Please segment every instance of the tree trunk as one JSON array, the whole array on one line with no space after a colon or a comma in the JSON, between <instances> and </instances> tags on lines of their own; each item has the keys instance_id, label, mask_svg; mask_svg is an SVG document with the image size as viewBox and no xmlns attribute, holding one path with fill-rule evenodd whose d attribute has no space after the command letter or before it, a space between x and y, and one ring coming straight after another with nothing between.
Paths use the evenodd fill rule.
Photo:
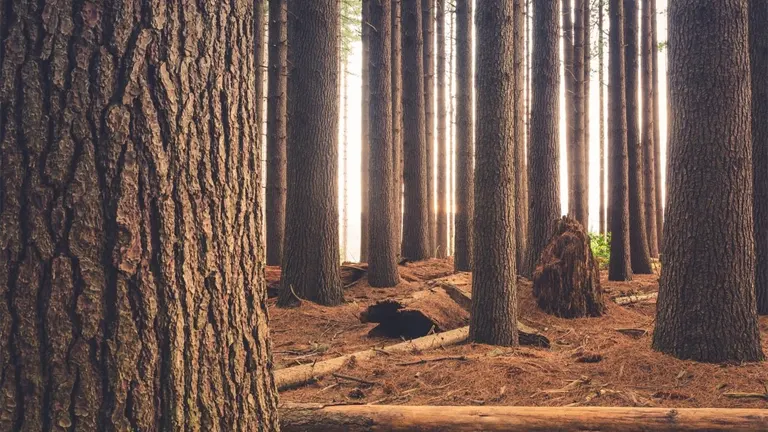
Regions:
<instances>
[{"instance_id":1,"label":"tree trunk","mask_svg":"<svg viewBox=\"0 0 768 432\"><path fill-rule=\"evenodd\" d=\"M455 235L454 266L456 271L471 271L473 266L474 235L472 225L474 214L474 149L473 130L474 126L473 93L472 49L473 45L473 19L472 0L456 0L456 163L455 182L456 186L455 219Z\"/></svg>"},{"instance_id":2,"label":"tree trunk","mask_svg":"<svg viewBox=\"0 0 768 432\"><path fill-rule=\"evenodd\" d=\"M435 70L434 47L435 20L434 13L434 0L421 0L422 6L424 73L424 86L426 142L427 174L427 194L429 225L429 257L435 256L437 231L436 224L435 201L435 102Z\"/></svg>"},{"instance_id":3,"label":"tree trunk","mask_svg":"<svg viewBox=\"0 0 768 432\"><path fill-rule=\"evenodd\" d=\"M587 233L591 232L589 228L590 178L590 93L591 67L591 9L590 4L592 0L584 0L584 48L583 103L582 107L583 111L583 138L582 147L584 166L583 170L585 218L584 227Z\"/></svg>"},{"instance_id":4,"label":"tree trunk","mask_svg":"<svg viewBox=\"0 0 768 432\"><path fill-rule=\"evenodd\" d=\"M599 165L600 178L599 185L599 207L600 211L599 222L599 232L606 236L608 230L606 218L608 210L607 204L606 189L605 153L606 141L605 119L606 115L605 108L605 72L604 53L605 49L604 32L604 0L599 0L598 7L598 46L599 68L599 135L599 156L600 160Z\"/></svg>"},{"instance_id":5,"label":"tree trunk","mask_svg":"<svg viewBox=\"0 0 768 432\"><path fill-rule=\"evenodd\" d=\"M629 230L630 240L630 253L632 272L638 274L652 274L652 269L646 232L645 207L645 198L643 190L643 154L639 134L638 79L638 0L624 0L624 7L625 19L624 23L625 41L625 65L627 126L628 178L630 226Z\"/></svg>"},{"instance_id":6,"label":"tree trunk","mask_svg":"<svg viewBox=\"0 0 768 432\"><path fill-rule=\"evenodd\" d=\"M446 98L446 63L445 0L437 0L437 22L436 26L437 40L437 110L438 114L437 131L437 223L436 250L438 258L444 258L448 256L447 244L448 234L447 191L447 171L448 143L446 132L447 113Z\"/></svg>"},{"instance_id":7,"label":"tree trunk","mask_svg":"<svg viewBox=\"0 0 768 432\"><path fill-rule=\"evenodd\" d=\"M348 72L349 64L348 53L346 50L342 50L343 59L341 61L342 67L341 71L342 89L343 94L341 107L342 113L342 123L343 127L342 134L342 176L343 180L342 191L342 215L340 241L340 253L342 262L347 262L349 238L349 171L348 167L349 139L349 126L348 122L349 104L349 93L350 89Z\"/></svg>"},{"instance_id":8,"label":"tree trunk","mask_svg":"<svg viewBox=\"0 0 768 432\"><path fill-rule=\"evenodd\" d=\"M563 59L564 99L565 106L563 118L566 155L568 202L568 213L576 217L575 213L577 204L576 189L577 182L576 177L577 171L575 167L576 159L576 153L573 148L573 143L575 136L575 108L574 101L576 89L574 67L574 40L572 8L572 0L561 0L562 24Z\"/></svg>"},{"instance_id":9,"label":"tree trunk","mask_svg":"<svg viewBox=\"0 0 768 432\"><path fill-rule=\"evenodd\" d=\"M394 191L393 196L394 225L395 235L395 250L399 252L402 239L403 183L403 165L402 161L403 143L402 63L401 48L402 44L401 29L401 0L392 0L391 12L392 18L391 43L392 59L392 88L393 122L392 126L393 134Z\"/></svg>"},{"instance_id":10,"label":"tree trunk","mask_svg":"<svg viewBox=\"0 0 768 432\"><path fill-rule=\"evenodd\" d=\"M404 159L404 189L405 193L403 223L402 256L414 260L422 260L429 257L429 219L427 185L427 143L425 133L423 53L423 41L421 0L401 2L403 46L402 50L403 70L403 111L404 125L403 129L404 135L403 153Z\"/></svg>"},{"instance_id":11,"label":"tree trunk","mask_svg":"<svg viewBox=\"0 0 768 432\"><path fill-rule=\"evenodd\" d=\"M706 362L755 361L763 359L757 318L754 287L755 269L753 221L750 66L747 0L733 0L716 4L699 2L695 0L675 0L669 8L669 181L666 235L664 245L653 348L679 358Z\"/></svg>"},{"instance_id":12,"label":"tree trunk","mask_svg":"<svg viewBox=\"0 0 768 432\"><path fill-rule=\"evenodd\" d=\"M254 1L235 0L228 6L201 10L195 5L177 1L148 3L135 10L132 2L71 4L41 0L32 4L5 1L0 13L0 283L0 430L34 431L153 430L275 430L277 426L277 397L271 373L264 286L259 167L260 154L255 94ZM189 62L184 52L192 54L199 62Z\"/></svg>"},{"instance_id":13,"label":"tree trunk","mask_svg":"<svg viewBox=\"0 0 768 432\"><path fill-rule=\"evenodd\" d=\"M470 339L476 342L497 345L518 345L517 318L515 202L515 168L514 100L515 82L513 0L490 1L477 3L477 32L479 49L476 56L477 73L476 78L478 117L476 133L475 207L474 230L475 237L472 300L470 324Z\"/></svg>"},{"instance_id":14,"label":"tree trunk","mask_svg":"<svg viewBox=\"0 0 768 432\"><path fill-rule=\"evenodd\" d=\"M288 142L286 226L281 286L278 302L282 307L298 303L297 297L330 306L340 304L344 298L339 275L339 225L337 181L338 177L338 136L336 128L339 117L338 89L339 79L337 39L339 10L336 0L323 0L316 2L290 0L288 11L288 63L290 67L288 85Z\"/></svg>"},{"instance_id":15,"label":"tree trunk","mask_svg":"<svg viewBox=\"0 0 768 432\"><path fill-rule=\"evenodd\" d=\"M768 124L765 120L768 115L768 29L765 25L768 19L768 3L752 1L750 5L750 43L752 95L752 124L754 187L754 217L756 253L756 276L755 280L758 314L768 315Z\"/></svg>"},{"instance_id":16,"label":"tree trunk","mask_svg":"<svg viewBox=\"0 0 768 432\"><path fill-rule=\"evenodd\" d=\"M448 150L448 207L449 211L448 220L448 237L447 244L449 256L455 256L455 250L454 246L455 236L455 212L456 198L455 191L456 135L455 100L455 96L454 92L455 86L455 61L454 57L456 41L456 6L454 1L454 8L448 15L449 22L448 39L449 50L448 59L448 112L449 110L447 125L448 125L447 144Z\"/></svg>"},{"instance_id":17,"label":"tree trunk","mask_svg":"<svg viewBox=\"0 0 768 432\"><path fill-rule=\"evenodd\" d=\"M608 161L610 193L608 199L609 223L611 235L609 273L609 281L628 281L632 279L632 272L630 260L628 179L627 122L625 80L624 19L623 0L609 0L609 68L608 106L610 134L608 138Z\"/></svg>"},{"instance_id":18,"label":"tree trunk","mask_svg":"<svg viewBox=\"0 0 768 432\"><path fill-rule=\"evenodd\" d=\"M584 4L587 0L575 0L573 39L573 50L572 54L573 62L573 87L574 95L572 102L573 121L574 125L569 143L569 149L573 154L572 161L573 165L574 193L574 202L569 204L571 216L581 223L586 226L588 222L588 200L586 194L586 160L584 136L585 122L584 103L585 98L584 87L585 66L584 61L584 20Z\"/></svg>"},{"instance_id":19,"label":"tree trunk","mask_svg":"<svg viewBox=\"0 0 768 432\"><path fill-rule=\"evenodd\" d=\"M266 265L281 265L285 227L286 183L286 106L287 66L286 61L287 51L286 0L269 0L268 100L267 105L267 157L266 202Z\"/></svg>"},{"instance_id":20,"label":"tree trunk","mask_svg":"<svg viewBox=\"0 0 768 432\"><path fill-rule=\"evenodd\" d=\"M515 200L516 250L516 269L523 269L526 256L527 243L528 207L527 183L525 156L525 96L524 92L525 86L525 79L524 75L525 69L525 41L524 37L525 19L523 6L524 0L513 0L514 26L514 83L514 115L513 119L515 151Z\"/></svg>"},{"instance_id":21,"label":"tree trunk","mask_svg":"<svg viewBox=\"0 0 768 432\"><path fill-rule=\"evenodd\" d=\"M651 257L658 258L659 254L658 245L656 211L655 156L655 145L653 139L653 73L652 57L654 52L652 47L651 28L650 0L642 0L641 52L642 56L642 80L641 84L642 92L642 144L644 176L644 207L648 244Z\"/></svg>"},{"instance_id":22,"label":"tree trunk","mask_svg":"<svg viewBox=\"0 0 768 432\"><path fill-rule=\"evenodd\" d=\"M530 196L536 198L530 200L529 217L528 253L523 275L530 278L541 254L554 231L561 212L560 204L559 143L559 97L558 92L560 87L559 58L559 2L533 2L532 49L532 70L538 71L531 76L532 84L530 138L528 148L528 171Z\"/></svg>"},{"instance_id":23,"label":"tree trunk","mask_svg":"<svg viewBox=\"0 0 768 432\"><path fill-rule=\"evenodd\" d=\"M393 200L394 167L393 160L391 80L391 4L389 0L374 0L369 5L371 26L378 30L369 32L370 62L373 66L369 73L369 87L371 96L370 115L370 180L371 190L369 207L372 211L369 223L369 263L368 282L373 287L391 287L397 285L399 278L395 238Z\"/></svg>"},{"instance_id":24,"label":"tree trunk","mask_svg":"<svg viewBox=\"0 0 768 432\"><path fill-rule=\"evenodd\" d=\"M656 189L655 192L656 208L657 230L657 240L660 250L662 245L664 202L662 198L662 191L666 186L662 181L661 147L660 128L659 99L659 91L660 81L658 73L659 69L658 64L658 55L657 18L658 20L656 5L658 0L651 0L651 21L652 47L653 51L652 60L653 118L653 130L655 171L654 169Z\"/></svg>"},{"instance_id":25,"label":"tree trunk","mask_svg":"<svg viewBox=\"0 0 768 432\"><path fill-rule=\"evenodd\" d=\"M370 47L369 36L372 31L370 21L370 8L371 0L362 0L361 27L362 54L361 89L361 170L361 210L360 255L359 262L368 262L369 242L369 219L370 187L369 183L370 161L370 130L369 115L371 100L369 84L370 64Z\"/></svg>"}]
</instances>

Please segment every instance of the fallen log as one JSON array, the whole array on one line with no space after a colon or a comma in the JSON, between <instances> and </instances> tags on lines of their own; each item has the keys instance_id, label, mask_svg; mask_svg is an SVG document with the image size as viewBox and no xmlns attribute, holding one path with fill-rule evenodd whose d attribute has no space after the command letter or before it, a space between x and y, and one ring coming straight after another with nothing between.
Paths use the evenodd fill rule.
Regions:
<instances>
[{"instance_id":1,"label":"fallen log","mask_svg":"<svg viewBox=\"0 0 768 432\"><path fill-rule=\"evenodd\" d=\"M325 432L400 431L504 431L596 430L627 431L745 431L768 430L768 410L754 409L688 408L583 407L526 407L504 406L410 406L297 404L285 403L280 408L281 430L285 432L298 431L306 432L321 431Z\"/></svg>"},{"instance_id":2,"label":"fallen log","mask_svg":"<svg viewBox=\"0 0 768 432\"><path fill-rule=\"evenodd\" d=\"M645 301L654 300L658 297L658 292L653 292L655 293L624 296L617 297L613 298L614 302L619 305L624 305L641 302Z\"/></svg>"},{"instance_id":3,"label":"fallen log","mask_svg":"<svg viewBox=\"0 0 768 432\"><path fill-rule=\"evenodd\" d=\"M348 288L352 286L360 280L367 274L368 264L364 263L358 264L351 264L347 263L340 266L340 278L342 283L345 288ZM280 290L281 270L279 266L269 266L265 268L265 273L267 284L267 292L269 299L277 296Z\"/></svg>"}]
</instances>

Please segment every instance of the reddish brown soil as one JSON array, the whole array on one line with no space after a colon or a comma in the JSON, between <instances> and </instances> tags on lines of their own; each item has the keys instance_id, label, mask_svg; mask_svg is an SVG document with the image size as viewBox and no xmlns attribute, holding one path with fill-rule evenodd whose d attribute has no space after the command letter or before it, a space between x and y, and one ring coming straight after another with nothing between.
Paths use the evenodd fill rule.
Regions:
<instances>
[{"instance_id":1,"label":"reddish brown soil","mask_svg":"<svg viewBox=\"0 0 768 432\"><path fill-rule=\"evenodd\" d=\"M465 344L429 352L377 356L371 360L347 365L340 373L372 382L372 386L329 376L309 385L281 393L281 402L364 403L430 405L619 406L768 408L768 398L733 398L725 395L730 392L767 393L768 368L766 364L717 365L678 360L650 349L656 303L644 303L619 306L608 300L606 315L600 318L562 319L547 315L538 309L532 296L530 282L521 279L518 285L521 321L545 334L552 342L551 348L503 348L474 344ZM376 324L360 324L359 313L369 304L387 297L401 297L428 286L431 280L442 278L460 286L470 284L470 274L451 275L452 263L448 260L430 260L401 266L402 283L397 288L379 289L368 287L365 277L346 290L347 304L334 308L321 307L307 302L294 309L277 308L273 299L269 299L270 321L275 367L280 368L331 358L343 354L399 342L391 339L368 337L367 333ZM649 293L657 290L657 277L637 275L631 283L616 283L601 279L608 297L632 293ZM762 317L760 323L764 351L768 353L768 317ZM415 365L399 365L419 360L462 356L461 360L430 361ZM640 329L647 332L639 337L628 336L615 329ZM279 279L279 270L268 269L267 276L271 283Z\"/></svg>"}]
</instances>

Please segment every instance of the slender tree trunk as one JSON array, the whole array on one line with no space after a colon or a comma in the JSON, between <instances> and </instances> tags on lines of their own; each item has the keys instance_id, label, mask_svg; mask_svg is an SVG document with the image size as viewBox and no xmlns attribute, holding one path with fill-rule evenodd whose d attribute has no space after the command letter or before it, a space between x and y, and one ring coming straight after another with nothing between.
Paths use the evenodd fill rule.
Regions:
<instances>
[{"instance_id":1,"label":"slender tree trunk","mask_svg":"<svg viewBox=\"0 0 768 432\"><path fill-rule=\"evenodd\" d=\"M478 110L475 183L475 207L474 230L475 236L471 310L469 332L469 340L495 345L518 345L517 319L515 203L515 146L514 113L515 103L514 20L515 0L478 1L476 34L478 39L477 64L477 104Z\"/></svg>"},{"instance_id":2,"label":"slender tree trunk","mask_svg":"<svg viewBox=\"0 0 768 432\"><path fill-rule=\"evenodd\" d=\"M392 18L391 43L392 59L392 87L393 121L392 125L393 135L394 188L393 197L394 224L395 236L395 250L399 252L402 239L402 222L403 201L402 197L403 181L403 165L402 161L403 143L403 136L402 132L403 124L402 97L402 65L401 46L402 42L401 33L401 0L392 0L391 12Z\"/></svg>"},{"instance_id":3,"label":"slender tree trunk","mask_svg":"<svg viewBox=\"0 0 768 432\"><path fill-rule=\"evenodd\" d=\"M473 45L472 30L472 0L456 0L456 138L456 170L455 237L454 266L456 271L472 271L473 260L474 236L472 225L474 214L474 151L473 130L474 126L473 113L472 49Z\"/></svg>"},{"instance_id":4,"label":"slender tree trunk","mask_svg":"<svg viewBox=\"0 0 768 432\"><path fill-rule=\"evenodd\" d=\"M650 0L642 0L641 50L642 56L642 75L641 79L642 97L642 137L641 144L643 155L644 193L646 230L650 255L650 257L659 257L657 231L656 208L655 159L655 147L653 139L653 104L652 61L653 51L651 35L651 28Z\"/></svg>"},{"instance_id":5,"label":"slender tree trunk","mask_svg":"<svg viewBox=\"0 0 768 432\"><path fill-rule=\"evenodd\" d=\"M584 165L583 178L584 189L585 223L584 222L585 231L589 233L589 219L590 187L589 188L590 169L590 92L592 48L591 45L591 9L590 4L592 0L584 0L584 48L583 103L582 107L583 111L583 139L582 148Z\"/></svg>"},{"instance_id":6,"label":"slender tree trunk","mask_svg":"<svg viewBox=\"0 0 768 432\"><path fill-rule=\"evenodd\" d=\"M436 0L421 0L422 6L424 84L426 142L427 172L427 193L429 220L429 257L435 256L437 227L436 226L435 197L435 62L434 43L435 25L434 4Z\"/></svg>"},{"instance_id":7,"label":"slender tree trunk","mask_svg":"<svg viewBox=\"0 0 768 432\"><path fill-rule=\"evenodd\" d=\"M768 3L755 1L750 1L750 44L751 66L752 100L752 128L754 187L754 224L756 271L755 282L758 314L768 315L768 124L765 120L768 115L768 27L764 24L768 23Z\"/></svg>"},{"instance_id":8,"label":"slender tree trunk","mask_svg":"<svg viewBox=\"0 0 768 432\"><path fill-rule=\"evenodd\" d=\"M559 100L560 76L558 68L559 60L559 2L538 2L533 2L532 49L532 70L539 71L532 75L531 122L531 131L528 149L529 192L531 196L529 214L528 257L524 276L531 278L541 254L552 236L561 214L560 203L559 146Z\"/></svg>"},{"instance_id":9,"label":"slender tree trunk","mask_svg":"<svg viewBox=\"0 0 768 432\"><path fill-rule=\"evenodd\" d=\"M658 303L653 345L655 349L679 358L708 362L737 362L762 360L754 287L755 271L753 207L750 70L748 0L730 0L716 4L689 0L677 0L669 4L669 182L669 198Z\"/></svg>"},{"instance_id":10,"label":"slender tree trunk","mask_svg":"<svg viewBox=\"0 0 768 432\"><path fill-rule=\"evenodd\" d=\"M447 244L448 238L447 187L447 162L449 142L446 135L447 110L446 103L446 56L445 11L445 0L437 0L437 22L436 26L437 42L437 110L438 114L437 131L437 209L437 230L436 245L437 257L442 258L448 256Z\"/></svg>"},{"instance_id":11,"label":"slender tree trunk","mask_svg":"<svg viewBox=\"0 0 768 432\"><path fill-rule=\"evenodd\" d=\"M653 108L653 131L655 171L654 169L656 190L655 191L656 209L657 235L657 240L661 253L663 227L664 203L662 196L662 191L665 187L665 183L662 182L661 145L660 131L659 96L660 79L658 73L659 69L658 62L658 54L657 19L658 19L656 6L657 0L651 0L651 33L653 54L652 57L652 82L653 96L652 100Z\"/></svg>"},{"instance_id":12,"label":"slender tree trunk","mask_svg":"<svg viewBox=\"0 0 768 432\"><path fill-rule=\"evenodd\" d=\"M350 89L348 71L349 65L348 52L342 51L343 58L341 61L342 66L341 73L343 91L342 106L342 122L343 126L342 135L342 176L343 180L342 191L342 208L341 239L340 243L341 247L340 253L342 262L347 261L347 256L349 240L349 171L348 167L349 135L348 112L349 114L349 93Z\"/></svg>"},{"instance_id":13,"label":"slender tree trunk","mask_svg":"<svg viewBox=\"0 0 768 432\"><path fill-rule=\"evenodd\" d=\"M371 101L370 110L370 153L371 157L370 182L372 186L370 196L370 205L371 213L369 231L369 262L368 281L372 287L393 287L399 282L395 237L393 203L392 197L394 180L392 127L391 52L391 0L372 0L369 5L371 26L373 30L369 32L370 62L373 66L369 71Z\"/></svg>"},{"instance_id":14,"label":"slender tree trunk","mask_svg":"<svg viewBox=\"0 0 768 432\"><path fill-rule=\"evenodd\" d=\"M267 126L266 228L266 257L267 265L280 265L282 257L285 222L286 179L286 104L287 68L286 61L287 51L286 0L269 0L269 30Z\"/></svg>"},{"instance_id":15,"label":"slender tree trunk","mask_svg":"<svg viewBox=\"0 0 768 432\"><path fill-rule=\"evenodd\" d=\"M565 106L563 119L564 121L567 175L568 181L568 213L577 219L576 208L578 201L576 188L577 184L576 153L574 146L576 122L575 115L575 99L576 87L574 67L574 38L572 8L572 0L561 0L562 24L563 56L564 98Z\"/></svg>"},{"instance_id":16,"label":"slender tree trunk","mask_svg":"<svg viewBox=\"0 0 768 432\"><path fill-rule=\"evenodd\" d=\"M405 194L403 224L402 256L415 260L429 259L429 217L427 187L427 142L425 133L424 87L422 15L421 0L409 0L401 3L403 46L402 50L403 70L403 109L404 125L403 129L404 137L404 184Z\"/></svg>"},{"instance_id":17,"label":"slender tree trunk","mask_svg":"<svg viewBox=\"0 0 768 432\"><path fill-rule=\"evenodd\" d=\"M587 0L575 0L573 39L573 88L574 96L572 100L573 106L573 121L574 125L569 143L569 149L573 154L574 201L570 206L572 216L585 227L588 225L587 214L588 201L586 194L586 168L584 135L585 123L584 102L585 98L584 87L585 66L584 61L584 4Z\"/></svg>"},{"instance_id":18,"label":"slender tree trunk","mask_svg":"<svg viewBox=\"0 0 768 432\"><path fill-rule=\"evenodd\" d=\"M338 135L335 128L339 118L338 88L339 80L337 39L339 10L336 0L320 0L313 2L290 0L288 10L288 63L290 67L288 85L288 143L286 225L281 287L278 304L282 306L293 305L301 298L329 306L341 304L343 298L338 262L339 253L338 174Z\"/></svg>"},{"instance_id":19,"label":"slender tree trunk","mask_svg":"<svg viewBox=\"0 0 768 432\"><path fill-rule=\"evenodd\" d=\"M196 5L177 1L147 3L137 9L132 2L71 3L42 0L33 3L3 2L0 13L0 298L0 431L183 430L237 430L268 431L277 430L277 395L272 376L265 301L259 167L260 154L255 79L255 8L260 2L234 0L230 7L199 10ZM205 69L196 66L176 51L192 53Z\"/></svg>"},{"instance_id":20,"label":"slender tree trunk","mask_svg":"<svg viewBox=\"0 0 768 432\"><path fill-rule=\"evenodd\" d=\"M362 0L361 29L362 53L362 67L361 76L362 80L361 97L361 180L360 184L361 190L361 216L360 251L360 262L368 262L369 240L369 219L370 187L369 183L370 159L370 131L369 114L371 101L369 84L370 64L370 45L369 36L372 31L370 21L370 6L371 0Z\"/></svg>"},{"instance_id":21,"label":"slender tree trunk","mask_svg":"<svg viewBox=\"0 0 768 432\"><path fill-rule=\"evenodd\" d=\"M627 124L625 77L624 0L609 0L609 72L608 105L610 133L608 141L609 184L610 190L608 205L610 213L609 222L611 235L609 273L609 280L618 281L629 281L633 276L630 259L629 210Z\"/></svg>"},{"instance_id":22,"label":"slender tree trunk","mask_svg":"<svg viewBox=\"0 0 768 432\"><path fill-rule=\"evenodd\" d=\"M525 0L513 0L514 25L513 66L514 78L513 82L514 94L514 115L513 119L515 151L515 197L516 255L516 268L521 270L524 266L527 244L526 240L528 220L527 185L525 159L525 114L524 97L525 79L524 75L525 69L524 61L525 57L525 41L524 37L525 23L523 4Z\"/></svg>"},{"instance_id":23,"label":"slender tree trunk","mask_svg":"<svg viewBox=\"0 0 768 432\"><path fill-rule=\"evenodd\" d=\"M448 16L449 20L448 43L449 47L448 62L448 96L449 106L448 127L449 131L447 135L448 139L449 170L448 181L448 190L449 214L448 219L449 235L447 245L449 249L449 256L455 255L455 250L454 246L455 238L455 213L456 197L455 192L456 136L455 99L454 88L455 90L455 71L454 67L455 63L454 59L456 36L455 30L456 14L455 1L454 7Z\"/></svg>"},{"instance_id":24,"label":"slender tree trunk","mask_svg":"<svg viewBox=\"0 0 768 432\"><path fill-rule=\"evenodd\" d=\"M599 135L600 133L599 144L600 148L599 153L600 162L599 163L600 180L599 205L600 210L599 223L599 232L605 235L609 232L606 221L607 211L606 187L605 156L606 137L605 122L605 89L606 85L605 78L605 72L604 53L605 49L604 26L604 0L599 0L598 21L598 42L599 74Z\"/></svg>"},{"instance_id":25,"label":"slender tree trunk","mask_svg":"<svg viewBox=\"0 0 768 432\"><path fill-rule=\"evenodd\" d=\"M624 0L625 26L625 64L627 127L627 140L629 171L629 203L630 225L630 254L633 273L638 274L652 274L652 269L646 232L645 209L645 198L643 190L643 153L640 139L639 122L638 93L638 0Z\"/></svg>"}]
</instances>

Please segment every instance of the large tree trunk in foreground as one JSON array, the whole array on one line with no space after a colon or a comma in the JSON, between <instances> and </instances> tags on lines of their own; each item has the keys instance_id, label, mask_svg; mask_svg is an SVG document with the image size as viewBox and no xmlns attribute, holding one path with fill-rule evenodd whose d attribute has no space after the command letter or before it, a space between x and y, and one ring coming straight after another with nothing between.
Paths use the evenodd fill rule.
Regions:
<instances>
[{"instance_id":1,"label":"large tree trunk in foreground","mask_svg":"<svg viewBox=\"0 0 768 432\"><path fill-rule=\"evenodd\" d=\"M592 253L588 234L583 226L569 216L564 216L560 221L549 243L543 252L533 276L533 292L541 309L557 316L566 318L593 317L601 316L606 311L600 284L599 265Z\"/></svg>"},{"instance_id":2,"label":"large tree trunk in foreground","mask_svg":"<svg viewBox=\"0 0 768 432\"><path fill-rule=\"evenodd\" d=\"M472 53L473 39L472 34L473 24L472 0L456 0L456 163L455 182L456 186L455 203L455 209L454 266L456 271L472 271L473 261L474 235L472 225L474 214L474 149L473 130L474 126L473 115L473 90Z\"/></svg>"},{"instance_id":3,"label":"large tree trunk in foreground","mask_svg":"<svg viewBox=\"0 0 768 432\"><path fill-rule=\"evenodd\" d=\"M392 126L391 73L391 4L389 0L373 1L369 4L372 27L379 30L369 33L370 61L375 67L369 71L371 100L370 113L370 180L369 184L373 186L370 192L370 205L371 213L369 223L369 284L374 287L391 287L397 285L399 278L397 265L396 232L394 225L394 201L392 197L394 180Z\"/></svg>"},{"instance_id":4,"label":"large tree trunk in foreground","mask_svg":"<svg viewBox=\"0 0 768 432\"><path fill-rule=\"evenodd\" d=\"M446 134L447 113L446 96L446 44L445 23L446 19L445 6L445 0L437 0L437 23L436 28L437 42L437 153L437 223L436 250L438 258L448 257L448 216L447 193L447 162L449 141Z\"/></svg>"},{"instance_id":5,"label":"large tree trunk in foreground","mask_svg":"<svg viewBox=\"0 0 768 432\"><path fill-rule=\"evenodd\" d=\"M213 7L203 12L194 5L175 1L146 4L139 10L121 2L107 7L95 2L74 6L44 0L33 3L5 2L0 11L0 252L0 430L271 430L277 429L276 402L267 332L262 253L258 130L254 84L254 1L234 1L231 8ZM200 62L189 62L176 51L192 53Z\"/></svg>"},{"instance_id":6,"label":"large tree trunk in foreground","mask_svg":"<svg viewBox=\"0 0 768 432\"><path fill-rule=\"evenodd\" d=\"M643 153L640 140L638 98L638 0L624 0L625 70L625 81L627 123L628 179L628 191L630 223L629 228L631 265L633 273L642 274L652 274L652 269L646 231L645 208L645 198L643 190Z\"/></svg>"},{"instance_id":7,"label":"large tree trunk in foreground","mask_svg":"<svg viewBox=\"0 0 768 432\"><path fill-rule=\"evenodd\" d=\"M399 254L402 237L403 207L403 196L402 192L403 184L403 124L402 63L401 48L402 44L401 29L401 0L392 0L392 26L391 30L392 72L392 93L393 115L392 131L393 141L394 191L392 196L393 202L395 237L394 235L395 249Z\"/></svg>"},{"instance_id":8,"label":"large tree trunk in foreground","mask_svg":"<svg viewBox=\"0 0 768 432\"><path fill-rule=\"evenodd\" d=\"M289 24L288 33L289 45L288 62L290 66L288 89L288 184L285 245L283 258L281 288L278 303L283 306L298 303L298 297L326 305L338 305L344 300L338 265L339 256L338 172L338 137L337 128L339 116L338 90L339 78L337 36L339 30L338 3L334 0L322 0L318 2L291 0L288 8Z\"/></svg>"},{"instance_id":9,"label":"large tree trunk in foreground","mask_svg":"<svg viewBox=\"0 0 768 432\"><path fill-rule=\"evenodd\" d=\"M752 124L754 187L754 211L756 270L755 285L757 296L757 306L759 314L768 315L768 123L766 119L768 115L768 25L768 2L751 1L750 6L750 44L751 66L752 100Z\"/></svg>"},{"instance_id":10,"label":"large tree trunk in foreground","mask_svg":"<svg viewBox=\"0 0 768 432\"><path fill-rule=\"evenodd\" d=\"M360 262L368 262L369 245L370 187L370 160L371 156L370 149L370 107L371 101L370 76L370 35L372 31L370 21L370 14L371 0L362 0L361 27L362 59L361 82L361 121L360 125L361 137L361 177L360 186L361 190L360 239Z\"/></svg>"},{"instance_id":11,"label":"large tree trunk in foreground","mask_svg":"<svg viewBox=\"0 0 768 432\"><path fill-rule=\"evenodd\" d=\"M435 82L434 37L435 30L434 7L435 0L421 0L422 4L423 47L424 65L424 95L427 171L427 194L429 225L429 257L435 256L436 242L435 184L435 134L434 130L435 124L435 90L434 86Z\"/></svg>"},{"instance_id":12,"label":"large tree trunk in foreground","mask_svg":"<svg viewBox=\"0 0 768 432\"><path fill-rule=\"evenodd\" d=\"M765 430L768 426L768 415L761 409L688 408L578 407L452 406L325 405L321 404L289 404L280 407L281 425L283 432L338 432L399 431L441 432L449 430L521 432L564 430L608 430L618 432L638 432L651 430L659 432L738 431Z\"/></svg>"},{"instance_id":13,"label":"large tree trunk in foreground","mask_svg":"<svg viewBox=\"0 0 768 432\"><path fill-rule=\"evenodd\" d=\"M609 86L608 90L609 100L608 112L610 116L608 123L610 127L608 141L609 191L608 202L610 214L608 218L611 235L609 273L608 280L619 281L627 281L632 279L632 271L630 261L629 222L627 141L627 121L626 110L625 73L623 15L623 0L609 0Z\"/></svg>"},{"instance_id":14,"label":"large tree trunk in foreground","mask_svg":"<svg viewBox=\"0 0 768 432\"><path fill-rule=\"evenodd\" d=\"M518 345L517 318L515 203L515 189L514 82L514 45L513 0L478 2L477 15L477 28L478 46L482 47L477 53L477 96L478 118L476 133L475 205L474 232L475 238L470 339L476 342L498 345Z\"/></svg>"},{"instance_id":15,"label":"large tree trunk in foreground","mask_svg":"<svg viewBox=\"0 0 768 432\"><path fill-rule=\"evenodd\" d=\"M733 0L716 5L692 0L677 0L670 4L669 99L669 201L663 250L656 325L653 340L653 348L679 358L710 362L762 360L754 290L755 267L753 221L750 66L747 0Z\"/></svg>"},{"instance_id":16,"label":"large tree trunk in foreground","mask_svg":"<svg viewBox=\"0 0 768 432\"><path fill-rule=\"evenodd\" d=\"M535 198L530 200L529 217L528 252L525 268L520 272L527 277L531 277L540 256L553 232L561 212L559 196L560 190L558 126L559 122L559 93L560 83L558 45L559 2L533 2L532 51L532 70L536 71L531 77L531 123L528 150L528 175L530 196Z\"/></svg>"},{"instance_id":17,"label":"large tree trunk in foreground","mask_svg":"<svg viewBox=\"0 0 768 432\"><path fill-rule=\"evenodd\" d=\"M650 256L656 259L659 255L656 203L656 179L655 172L656 166L655 157L653 106L653 96L654 90L652 57L655 52L652 45L650 0L642 0L641 50L642 60L641 88L642 92L642 135L641 144L643 157L644 207L647 237Z\"/></svg>"},{"instance_id":18,"label":"large tree trunk in foreground","mask_svg":"<svg viewBox=\"0 0 768 432\"><path fill-rule=\"evenodd\" d=\"M286 140L287 42L287 7L286 0L269 0L268 92L267 109L267 135L266 216L266 265L280 265L282 258L285 224L286 186Z\"/></svg>"},{"instance_id":19,"label":"large tree trunk in foreground","mask_svg":"<svg viewBox=\"0 0 768 432\"><path fill-rule=\"evenodd\" d=\"M515 164L515 199L516 265L517 269L523 269L526 256L528 221L528 207L527 182L525 152L525 114L524 95L525 82L524 78L525 66L524 62L525 56L525 42L524 38L525 20L523 5L523 0L514 0L513 10L514 16L514 116Z\"/></svg>"}]
</instances>

